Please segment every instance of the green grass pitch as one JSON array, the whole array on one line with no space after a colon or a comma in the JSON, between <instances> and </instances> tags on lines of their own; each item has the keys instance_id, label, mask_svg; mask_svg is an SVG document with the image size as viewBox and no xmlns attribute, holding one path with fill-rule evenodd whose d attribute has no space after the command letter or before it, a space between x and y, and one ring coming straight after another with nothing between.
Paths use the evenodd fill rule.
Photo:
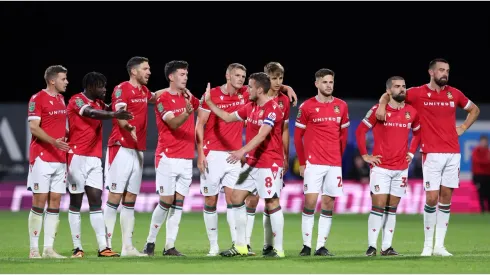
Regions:
<instances>
[{"instance_id":1,"label":"green grass pitch","mask_svg":"<svg viewBox=\"0 0 490 275\"><path fill-rule=\"evenodd\" d=\"M301 226L301 214L286 214L284 243L286 259L265 259L259 256L227 258L217 257L206 257L209 248L202 213L184 213L182 219L176 247L188 257L163 257L162 251L165 240L165 229L161 230L156 243L156 256L149 258L98 258L96 253L97 247L95 236L90 224L88 213L82 213L82 240L86 258L80 259L43 260L28 260L29 244L27 229L28 212L0 212L1 226L0 273L159 273L332 273L488 273L490 269L490 215L451 215L445 247L455 256L451 257L419 257L423 247L423 220L421 215L398 215L393 247L404 256L386 257L368 257L364 256L367 246L367 215L334 215L332 228L326 247L334 253L336 257L301 257L297 256L302 247ZM62 213L55 248L61 255L70 256L72 246L67 213ZM136 213L136 223L133 240L136 247L141 251L147 237L151 213ZM252 248L260 256L263 242L262 214L257 212L252 240ZM225 214L219 214L219 248L223 250L231 246L230 237ZM118 220L113 240L114 249L119 252L121 248L120 226ZM313 247L316 243L318 213L315 217L315 228L313 234ZM43 236L41 233L40 245L42 249Z\"/></svg>"}]
</instances>

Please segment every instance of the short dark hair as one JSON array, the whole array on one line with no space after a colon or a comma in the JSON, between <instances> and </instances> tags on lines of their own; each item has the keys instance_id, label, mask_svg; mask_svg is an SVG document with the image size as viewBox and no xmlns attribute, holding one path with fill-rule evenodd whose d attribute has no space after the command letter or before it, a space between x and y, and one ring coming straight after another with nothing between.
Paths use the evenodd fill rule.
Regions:
<instances>
[{"instance_id":1,"label":"short dark hair","mask_svg":"<svg viewBox=\"0 0 490 275\"><path fill-rule=\"evenodd\" d=\"M231 73L232 70L236 69L240 69L246 72L246 67L243 65L239 63L233 63L228 66L226 71L227 73Z\"/></svg>"},{"instance_id":2,"label":"short dark hair","mask_svg":"<svg viewBox=\"0 0 490 275\"><path fill-rule=\"evenodd\" d=\"M131 75L131 70L137 66L145 62L149 62L149 59L145 57L137 56L130 58L126 66L128 74Z\"/></svg>"},{"instance_id":3,"label":"short dark hair","mask_svg":"<svg viewBox=\"0 0 490 275\"><path fill-rule=\"evenodd\" d=\"M446 60L442 58L435 58L437 59L432 59L434 60L430 61L429 65L429 69L433 69L436 64L437 63L439 62L448 64L450 63Z\"/></svg>"},{"instance_id":4,"label":"short dark hair","mask_svg":"<svg viewBox=\"0 0 490 275\"><path fill-rule=\"evenodd\" d=\"M315 73L315 79L317 79L322 78L328 75L332 75L332 77L335 77L335 75L334 71L329 69L323 68L319 70Z\"/></svg>"},{"instance_id":5,"label":"short dark hair","mask_svg":"<svg viewBox=\"0 0 490 275\"><path fill-rule=\"evenodd\" d=\"M393 76L389 78L386 82L386 89L390 89L391 88L393 83L392 82L392 81L397 80L404 80L404 78L400 76Z\"/></svg>"},{"instance_id":6,"label":"short dark hair","mask_svg":"<svg viewBox=\"0 0 490 275\"><path fill-rule=\"evenodd\" d=\"M185 61L178 60L174 60L167 63L166 64L164 69L165 75L166 80L169 81L169 75L174 73L175 72L179 69L183 69L187 70L189 66L189 64Z\"/></svg>"},{"instance_id":7,"label":"short dark hair","mask_svg":"<svg viewBox=\"0 0 490 275\"><path fill-rule=\"evenodd\" d=\"M47 84L48 82L54 78L56 78L59 73L67 73L67 69L61 65L53 65L51 66L50 66L46 69L44 74L44 78Z\"/></svg>"},{"instance_id":8,"label":"short dark hair","mask_svg":"<svg viewBox=\"0 0 490 275\"><path fill-rule=\"evenodd\" d=\"M264 92L266 93L270 90L271 84L269 76L266 73L262 72L258 72L250 75L249 78L251 80L253 79L259 88L263 88Z\"/></svg>"},{"instance_id":9,"label":"short dark hair","mask_svg":"<svg viewBox=\"0 0 490 275\"><path fill-rule=\"evenodd\" d=\"M97 72L88 72L83 78L82 83L83 89L92 88L103 87L106 85L107 81L106 77L101 73Z\"/></svg>"},{"instance_id":10,"label":"short dark hair","mask_svg":"<svg viewBox=\"0 0 490 275\"><path fill-rule=\"evenodd\" d=\"M268 62L264 67L264 71L267 75L271 76L276 75L280 75L280 74L284 75L284 68L280 63L276 62Z\"/></svg>"}]
</instances>

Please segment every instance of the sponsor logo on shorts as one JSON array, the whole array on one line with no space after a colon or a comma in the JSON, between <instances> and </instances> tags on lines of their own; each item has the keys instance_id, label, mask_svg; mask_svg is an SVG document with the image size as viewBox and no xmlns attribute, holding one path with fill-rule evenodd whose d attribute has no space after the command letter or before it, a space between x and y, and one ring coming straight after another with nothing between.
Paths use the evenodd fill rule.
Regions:
<instances>
[{"instance_id":1,"label":"sponsor logo on shorts","mask_svg":"<svg viewBox=\"0 0 490 275\"><path fill-rule=\"evenodd\" d=\"M116 189L117 185L116 183L112 183L111 189L114 190Z\"/></svg>"},{"instance_id":2,"label":"sponsor logo on shorts","mask_svg":"<svg viewBox=\"0 0 490 275\"><path fill-rule=\"evenodd\" d=\"M380 189L379 185L375 185L375 192L379 192L380 190Z\"/></svg>"}]
</instances>

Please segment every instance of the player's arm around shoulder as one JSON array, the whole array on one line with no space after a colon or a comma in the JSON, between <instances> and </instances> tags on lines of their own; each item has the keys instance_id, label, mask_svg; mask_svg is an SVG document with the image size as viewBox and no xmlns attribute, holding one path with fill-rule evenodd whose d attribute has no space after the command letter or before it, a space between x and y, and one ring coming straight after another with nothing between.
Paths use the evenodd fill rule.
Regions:
<instances>
[{"instance_id":1,"label":"player's arm around shoulder","mask_svg":"<svg viewBox=\"0 0 490 275\"><path fill-rule=\"evenodd\" d=\"M244 108L244 107L240 108L239 110L233 113L229 113L221 109L215 105L212 99L211 93L210 90L210 83L208 83L204 97L204 100L207 105L212 112L217 116L223 120L228 123L237 121L244 120L243 118L237 115L237 112L238 112Z\"/></svg>"},{"instance_id":2,"label":"player's arm around shoulder","mask_svg":"<svg viewBox=\"0 0 490 275\"><path fill-rule=\"evenodd\" d=\"M165 93L159 97L157 101L157 105L156 108L159 113L161 118L170 128L170 129L174 130L178 129L181 125L185 123L190 116L194 110L191 105L186 99L186 103L185 110L181 114L176 116L172 110L171 100L169 94Z\"/></svg>"}]
</instances>

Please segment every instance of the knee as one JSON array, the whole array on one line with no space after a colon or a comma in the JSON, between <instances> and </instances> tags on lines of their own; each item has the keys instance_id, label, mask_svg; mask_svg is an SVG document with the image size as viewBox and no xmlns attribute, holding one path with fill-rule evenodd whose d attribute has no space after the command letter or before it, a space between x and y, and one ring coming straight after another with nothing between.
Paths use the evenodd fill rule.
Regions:
<instances>
[{"instance_id":1,"label":"knee","mask_svg":"<svg viewBox=\"0 0 490 275\"><path fill-rule=\"evenodd\" d=\"M265 199L265 205L267 209L272 210L278 207L279 207L280 203L279 205L279 198L268 198L270 199Z\"/></svg>"},{"instance_id":2,"label":"knee","mask_svg":"<svg viewBox=\"0 0 490 275\"><path fill-rule=\"evenodd\" d=\"M247 207L252 208L256 208L258 204L259 198L260 197L255 195L252 195L248 196L246 201Z\"/></svg>"},{"instance_id":3,"label":"knee","mask_svg":"<svg viewBox=\"0 0 490 275\"><path fill-rule=\"evenodd\" d=\"M437 205L438 201L438 194L435 192L427 192L426 197L426 203L428 206L435 207Z\"/></svg>"},{"instance_id":4,"label":"knee","mask_svg":"<svg viewBox=\"0 0 490 275\"><path fill-rule=\"evenodd\" d=\"M121 202L122 195L123 194L115 193L110 192L108 198L108 202L112 204L119 205L120 201Z\"/></svg>"},{"instance_id":5,"label":"knee","mask_svg":"<svg viewBox=\"0 0 490 275\"><path fill-rule=\"evenodd\" d=\"M321 204L321 208L322 210L326 210L333 211L334 207L335 199L335 197L333 197L323 196Z\"/></svg>"},{"instance_id":6,"label":"knee","mask_svg":"<svg viewBox=\"0 0 490 275\"><path fill-rule=\"evenodd\" d=\"M82 204L83 197L83 193L79 194L70 194L70 206L72 206L78 209L80 209Z\"/></svg>"},{"instance_id":7,"label":"knee","mask_svg":"<svg viewBox=\"0 0 490 275\"><path fill-rule=\"evenodd\" d=\"M48 208L58 208L60 207L61 195L63 194L55 193L50 193L49 197Z\"/></svg>"},{"instance_id":8,"label":"knee","mask_svg":"<svg viewBox=\"0 0 490 275\"><path fill-rule=\"evenodd\" d=\"M208 196L204 198L205 202L205 205L208 206L215 207L217 204L217 196Z\"/></svg>"}]
</instances>

